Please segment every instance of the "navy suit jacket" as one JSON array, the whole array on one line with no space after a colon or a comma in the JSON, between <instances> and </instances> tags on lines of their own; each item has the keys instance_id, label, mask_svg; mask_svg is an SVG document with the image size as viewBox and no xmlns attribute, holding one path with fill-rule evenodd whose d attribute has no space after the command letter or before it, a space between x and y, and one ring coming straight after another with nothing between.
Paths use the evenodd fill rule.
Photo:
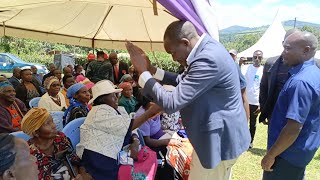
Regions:
<instances>
[{"instance_id":1,"label":"navy suit jacket","mask_svg":"<svg viewBox=\"0 0 320 180\"><path fill-rule=\"evenodd\" d=\"M166 91L156 80L152 78L147 81L143 90L143 94L150 98L164 109L169 114L180 111L182 118L188 137L194 148L204 168L211 169L218 165L220 161L234 159L248 149L250 141L250 136L247 124L246 115L243 106L240 88L239 75L236 65L226 49L218 42L206 34L196 51L190 59L188 68L180 75L174 73L166 72L162 83L177 86L172 92Z\"/></svg>"},{"instance_id":2,"label":"navy suit jacket","mask_svg":"<svg viewBox=\"0 0 320 180\"><path fill-rule=\"evenodd\" d=\"M12 84L12 85L14 89L19 85L20 85L20 82L16 77L12 76L12 77L7 80Z\"/></svg>"}]
</instances>

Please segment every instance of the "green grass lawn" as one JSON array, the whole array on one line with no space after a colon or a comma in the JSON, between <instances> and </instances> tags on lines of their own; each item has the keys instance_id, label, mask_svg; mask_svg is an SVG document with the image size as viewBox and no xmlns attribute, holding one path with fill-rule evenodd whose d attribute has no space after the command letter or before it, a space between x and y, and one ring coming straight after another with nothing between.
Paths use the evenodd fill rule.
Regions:
<instances>
[{"instance_id":1,"label":"green grass lawn","mask_svg":"<svg viewBox=\"0 0 320 180\"><path fill-rule=\"evenodd\" d=\"M258 180L262 179L262 175L263 171L262 171L260 163L262 159L266 152L267 134L267 126L261 124L257 124L257 129L253 146L253 148L246 152L241 155L233 168L232 180ZM320 151L318 150L312 161L309 164L306 169L306 180L320 180Z\"/></svg>"}]
</instances>

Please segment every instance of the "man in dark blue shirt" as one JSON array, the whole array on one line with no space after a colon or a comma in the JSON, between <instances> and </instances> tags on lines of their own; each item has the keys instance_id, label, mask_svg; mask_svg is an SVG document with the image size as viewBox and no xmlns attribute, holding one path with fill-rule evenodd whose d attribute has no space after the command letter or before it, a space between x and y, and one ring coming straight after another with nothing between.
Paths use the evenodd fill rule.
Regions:
<instances>
[{"instance_id":1,"label":"man in dark blue shirt","mask_svg":"<svg viewBox=\"0 0 320 180\"><path fill-rule=\"evenodd\" d=\"M313 60L318 44L317 39L312 33L306 32L296 32L287 37L283 44L284 50L282 54L283 62L291 68L289 71L289 78L280 93L274 109L268 132L268 151L261 162L261 165L264 171L263 180L269 180L287 179L294 180L303 180L305 168L312 159L320 144L320 91L320 71Z\"/></svg>"},{"instance_id":2,"label":"man in dark blue shirt","mask_svg":"<svg viewBox=\"0 0 320 180\"><path fill-rule=\"evenodd\" d=\"M268 124L271 119L271 116L276 102L278 98L280 92L288 78L288 73L289 67L285 64L283 63L283 59L281 55L279 56L268 58L264 66L263 73L260 85L260 89L259 100L261 113L259 117L259 122L264 124ZM300 31L297 29L289 29L285 35L284 39L285 39L290 35L294 33Z\"/></svg>"}]
</instances>

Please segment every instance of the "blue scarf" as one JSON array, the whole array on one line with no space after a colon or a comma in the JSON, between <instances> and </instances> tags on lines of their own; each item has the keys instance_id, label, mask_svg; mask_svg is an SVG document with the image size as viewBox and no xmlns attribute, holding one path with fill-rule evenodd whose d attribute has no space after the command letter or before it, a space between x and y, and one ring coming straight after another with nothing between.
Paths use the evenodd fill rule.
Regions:
<instances>
[{"instance_id":1,"label":"blue scarf","mask_svg":"<svg viewBox=\"0 0 320 180\"><path fill-rule=\"evenodd\" d=\"M67 125L69 122L68 120L70 116L70 114L72 110L73 109L77 107L80 107L86 110L87 114L89 112L89 108L86 106L85 106L75 99L74 98L70 98L70 105L64 113L63 120L63 126Z\"/></svg>"}]
</instances>

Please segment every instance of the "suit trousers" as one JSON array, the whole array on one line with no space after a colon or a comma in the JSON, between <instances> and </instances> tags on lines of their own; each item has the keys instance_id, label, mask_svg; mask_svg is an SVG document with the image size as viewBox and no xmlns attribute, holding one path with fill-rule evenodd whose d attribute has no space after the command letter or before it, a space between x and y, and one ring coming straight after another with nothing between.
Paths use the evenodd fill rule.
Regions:
<instances>
[{"instance_id":1,"label":"suit trousers","mask_svg":"<svg viewBox=\"0 0 320 180\"><path fill-rule=\"evenodd\" d=\"M221 161L215 168L211 169L206 169L202 166L200 161L195 151L193 151L192 156L192 160L190 165L190 169L189 180L230 180L231 178L232 171L231 169L232 167L235 163L237 159L227 160Z\"/></svg>"},{"instance_id":2,"label":"suit trousers","mask_svg":"<svg viewBox=\"0 0 320 180\"><path fill-rule=\"evenodd\" d=\"M256 126L257 118L258 115L257 115L253 113L257 110L258 106L256 105L251 105L250 103L249 107L250 111L250 124L249 122L251 138L251 143L253 142L256 130Z\"/></svg>"}]
</instances>

